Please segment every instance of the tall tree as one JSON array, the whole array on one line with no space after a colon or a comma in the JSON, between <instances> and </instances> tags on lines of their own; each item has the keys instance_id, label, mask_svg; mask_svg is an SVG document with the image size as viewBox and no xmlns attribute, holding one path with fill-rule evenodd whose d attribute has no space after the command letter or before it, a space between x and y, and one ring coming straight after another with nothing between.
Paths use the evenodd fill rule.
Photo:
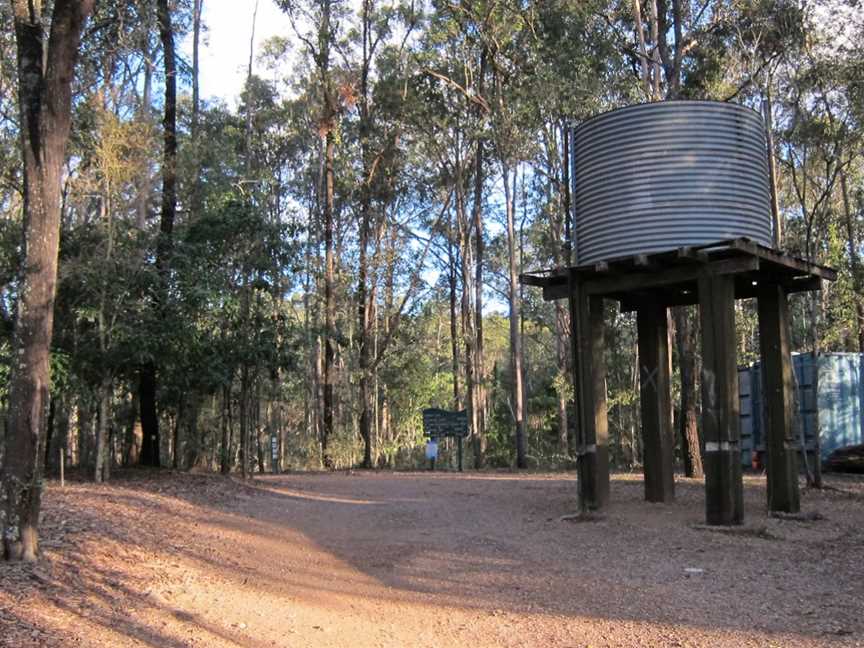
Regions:
<instances>
[{"instance_id":1,"label":"tall tree","mask_svg":"<svg viewBox=\"0 0 864 648\"><path fill-rule=\"evenodd\" d=\"M24 166L24 259L21 275L21 286L13 344L15 362L10 383L5 458L2 474L2 504L0 519L4 559L33 561L37 558L42 462L50 381L49 358L53 327L53 310L57 277L57 262L61 216L61 182L71 124L72 80L84 23L93 10L95 0L56 0L47 33L43 3L12 0L17 48L18 90L21 153Z\"/></svg>"},{"instance_id":2,"label":"tall tree","mask_svg":"<svg viewBox=\"0 0 864 648\"><path fill-rule=\"evenodd\" d=\"M324 246L323 278L323 303L324 319L320 340L323 352L321 360L314 363L316 375L320 375L320 415L319 442L322 462L325 467L332 467L333 463L329 448L335 432L335 389L339 341L336 326L337 319L336 270L336 151L342 107L333 62L333 52L339 28L339 13L342 7L342 0L324 0L306 3L289 0L279 0L279 4L288 14L295 33L304 45L314 64L314 91L317 95L315 125L319 140L319 154L317 205L317 223L309 230L319 230Z\"/></svg>"},{"instance_id":3,"label":"tall tree","mask_svg":"<svg viewBox=\"0 0 864 648\"><path fill-rule=\"evenodd\" d=\"M163 131L162 190L160 225L155 262L158 278L155 300L157 311L163 311L167 306L167 292L170 268L170 258L173 245L173 234L177 203L177 136L176 132L177 110L177 80L174 32L168 0L157 0L157 21L163 52L163 62L165 79ZM144 437L141 458L142 465L160 466L160 436L157 406L157 364L154 358L145 363L140 373L139 396L141 419Z\"/></svg>"},{"instance_id":4,"label":"tall tree","mask_svg":"<svg viewBox=\"0 0 864 648\"><path fill-rule=\"evenodd\" d=\"M373 307L370 298L368 253L373 224L372 205L372 189L377 167L374 151L372 145L372 100L370 86L370 77L373 58L380 41L374 32L374 0L363 0L361 11L361 31L362 47L359 86L359 133L361 156L360 217L358 237L358 275L357 284L359 367L360 376L359 431L364 444L363 468L372 468L373 439L373 413L371 394L372 321Z\"/></svg>"},{"instance_id":5,"label":"tall tree","mask_svg":"<svg viewBox=\"0 0 864 648\"><path fill-rule=\"evenodd\" d=\"M335 403L334 392L337 345L336 335L335 254L334 244L335 222L335 153L337 120L339 114L331 68L331 46L334 35L333 20L333 0L323 0L318 28L318 47L316 60L320 77L322 96L320 126L323 142L323 197L322 212L324 247L324 341L322 425L321 438L322 460L325 467L332 467L333 462L328 447L334 433L334 415Z\"/></svg>"},{"instance_id":6,"label":"tall tree","mask_svg":"<svg viewBox=\"0 0 864 648\"><path fill-rule=\"evenodd\" d=\"M190 137L195 159L195 164L193 169L192 186L190 200L190 210L193 218L201 214L201 195L202 185L200 175L200 166L198 162L201 156L199 151L200 141L200 85L199 81L200 73L200 40L202 24L203 4L204 0L193 0L192 72L192 99L190 129Z\"/></svg>"}]
</instances>

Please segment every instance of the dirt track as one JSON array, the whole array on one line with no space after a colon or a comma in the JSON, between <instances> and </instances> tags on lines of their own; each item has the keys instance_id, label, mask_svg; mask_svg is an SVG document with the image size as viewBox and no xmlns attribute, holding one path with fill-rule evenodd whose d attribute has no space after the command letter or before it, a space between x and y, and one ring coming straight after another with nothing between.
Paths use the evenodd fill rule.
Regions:
<instances>
[{"instance_id":1,"label":"dirt track","mask_svg":"<svg viewBox=\"0 0 864 648\"><path fill-rule=\"evenodd\" d=\"M642 503L642 481L626 475L614 478L612 509L599 521L574 523L559 519L573 508L575 484L570 475L310 474L262 478L249 487L220 477L132 473L107 486L50 484L46 497L44 522L45 560L37 566L0 566L0 646L247 646L416 647L555 646L864 646L864 482L850 478L830 482L840 490L804 494L804 510L821 512L825 519L809 522L770 520L764 516L764 479L747 478L747 529L734 535L702 530L702 486L679 479L677 503L671 507Z\"/></svg>"}]
</instances>

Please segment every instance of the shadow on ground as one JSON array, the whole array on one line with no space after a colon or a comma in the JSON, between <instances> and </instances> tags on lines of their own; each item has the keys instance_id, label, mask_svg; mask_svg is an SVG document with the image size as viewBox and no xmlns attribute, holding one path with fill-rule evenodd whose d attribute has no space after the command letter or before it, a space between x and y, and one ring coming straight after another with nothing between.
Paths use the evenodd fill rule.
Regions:
<instances>
[{"instance_id":1,"label":"shadow on ground","mask_svg":"<svg viewBox=\"0 0 864 648\"><path fill-rule=\"evenodd\" d=\"M724 534L701 529L704 502L701 483L679 479L676 503L668 506L644 504L642 480L628 474L614 477L611 510L593 522L561 521L574 507L575 483L569 475L455 474L294 474L262 477L246 483L214 476L127 471L105 486L81 484L48 488L44 525L46 559L38 567L0 566L0 628L16 628L17 635L0 633L0 645L63 645L82 638L76 627L102 628L82 637L100 646L123 637L143 646L291 646L295 635L311 645L343 645L334 637L318 636L325 624L375 624L389 646L386 624L426 624L423 615L438 610L464 639L483 632L490 645L561 645L555 639L570 635L615 645L636 645L641 635L657 633L653 643L709 645L745 645L740 638L752 637L753 645L826 645L854 641L862 635L862 591L861 480L838 480L835 491L805 493L805 508L821 510L826 519L809 523L767 519L763 478L746 478L747 533ZM510 642L514 631L522 631L529 643ZM248 632L249 624L273 631Z\"/></svg>"}]
</instances>

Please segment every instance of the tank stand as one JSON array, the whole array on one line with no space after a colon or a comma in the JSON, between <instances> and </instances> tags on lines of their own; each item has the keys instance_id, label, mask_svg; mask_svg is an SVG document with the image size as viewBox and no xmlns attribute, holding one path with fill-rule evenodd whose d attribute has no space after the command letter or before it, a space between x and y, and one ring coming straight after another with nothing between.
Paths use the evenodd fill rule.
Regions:
<instances>
[{"instance_id":1,"label":"tank stand","mask_svg":"<svg viewBox=\"0 0 864 648\"><path fill-rule=\"evenodd\" d=\"M754 298L758 300L760 344L764 380L769 512L797 512L800 506L797 457L799 449L792 430L794 389L790 344L788 294L821 289L821 281L836 279L836 271L742 239L736 239L648 255L642 254L607 262L522 275L522 283L543 288L544 300L568 299L570 307L580 509L602 509L609 501L609 468L603 330L604 299L618 300L623 311L637 312L640 388L646 501L667 502L674 500L674 437L671 412L668 307L699 304L702 334L702 430L706 479L706 522L711 525L734 525L744 521L738 382L735 327L735 299Z\"/></svg>"}]
</instances>

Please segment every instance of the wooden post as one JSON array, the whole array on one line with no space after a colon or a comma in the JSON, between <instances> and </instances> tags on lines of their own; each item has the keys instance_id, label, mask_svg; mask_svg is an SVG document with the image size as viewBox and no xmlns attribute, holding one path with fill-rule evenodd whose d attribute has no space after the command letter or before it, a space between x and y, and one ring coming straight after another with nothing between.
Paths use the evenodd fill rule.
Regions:
<instances>
[{"instance_id":1,"label":"wooden post","mask_svg":"<svg viewBox=\"0 0 864 648\"><path fill-rule=\"evenodd\" d=\"M602 297L588 295L581 284L571 274L569 300L571 323L573 366L574 400L576 412L577 471L579 484L579 503L581 511L602 509L608 504L609 492L608 426L606 408L603 309Z\"/></svg>"},{"instance_id":2,"label":"wooden post","mask_svg":"<svg viewBox=\"0 0 864 648\"><path fill-rule=\"evenodd\" d=\"M460 435L458 438L458 471L463 473L463 437Z\"/></svg>"},{"instance_id":3,"label":"wooden post","mask_svg":"<svg viewBox=\"0 0 864 648\"><path fill-rule=\"evenodd\" d=\"M60 458L59 456L60 480L60 484L61 488L65 488L65 457L64 448L61 446L59 449Z\"/></svg>"},{"instance_id":4,"label":"wooden post","mask_svg":"<svg viewBox=\"0 0 864 648\"><path fill-rule=\"evenodd\" d=\"M645 497L646 501L669 503L674 500L674 467L673 463L674 441L672 426L672 411L670 389L670 355L669 350L667 308L659 305L641 307L637 313L641 419L642 424Z\"/></svg>"},{"instance_id":5,"label":"wooden post","mask_svg":"<svg viewBox=\"0 0 864 648\"><path fill-rule=\"evenodd\" d=\"M703 366L702 375L702 421L705 446L706 500L706 522L710 525L724 525L741 524L743 520L743 488L740 452L740 424L736 353L734 298L734 282L732 276L704 274L699 280L698 286L702 334Z\"/></svg>"},{"instance_id":6,"label":"wooden post","mask_svg":"<svg viewBox=\"0 0 864 648\"><path fill-rule=\"evenodd\" d=\"M794 378L790 346L790 327L787 297L783 287L775 285L760 287L758 298L758 307L765 435L767 463L767 488L769 512L797 513L800 509L800 498L798 476L797 445L793 430L794 402Z\"/></svg>"}]
</instances>

